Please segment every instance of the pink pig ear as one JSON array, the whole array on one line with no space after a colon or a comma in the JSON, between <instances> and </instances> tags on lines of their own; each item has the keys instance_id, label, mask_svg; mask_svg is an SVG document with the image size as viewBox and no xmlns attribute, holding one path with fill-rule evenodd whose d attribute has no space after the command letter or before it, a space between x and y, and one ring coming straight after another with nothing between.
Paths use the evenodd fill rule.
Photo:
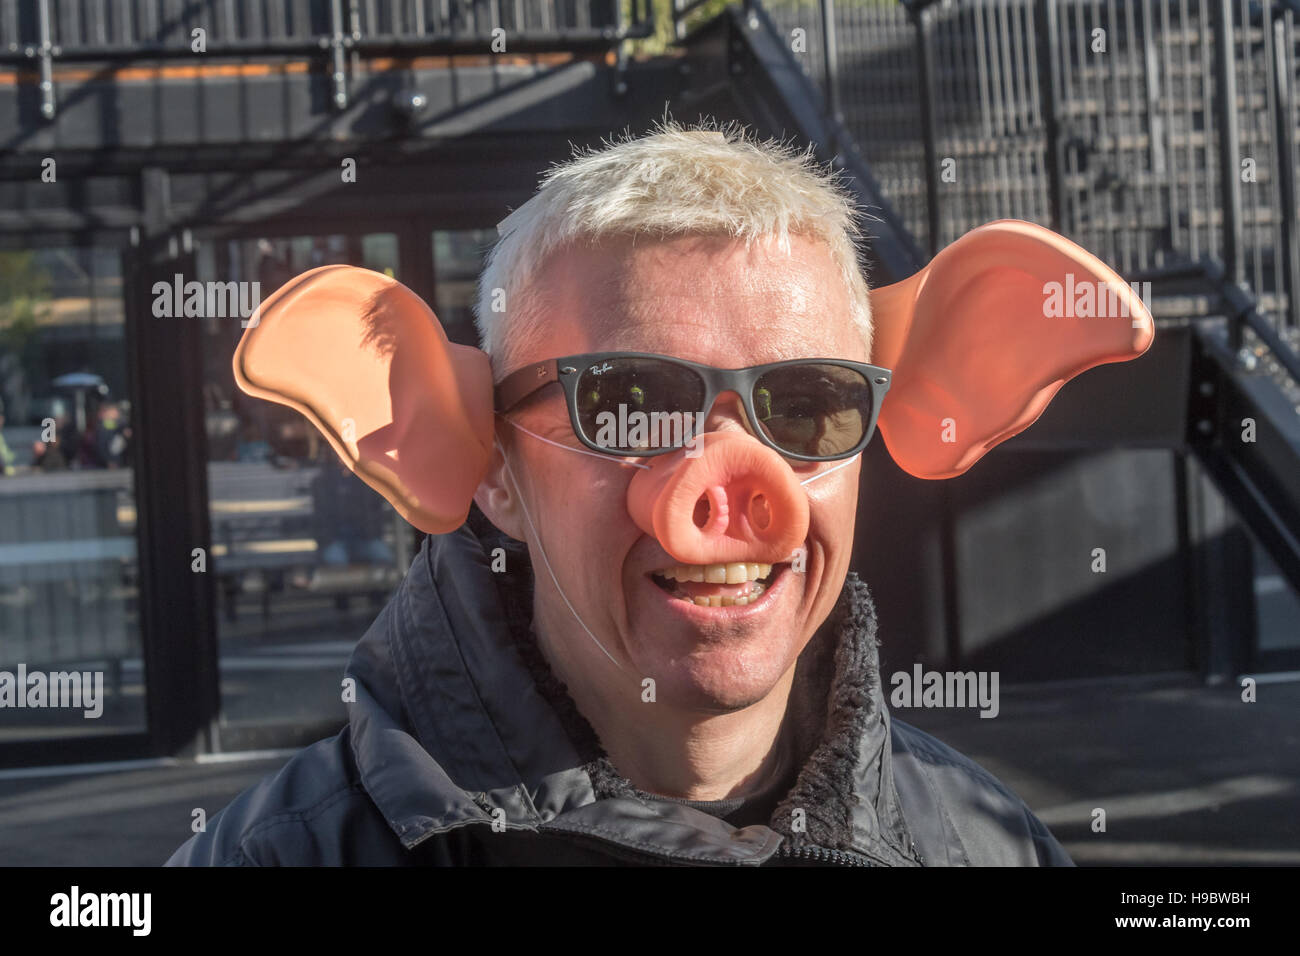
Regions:
<instances>
[{"instance_id":1,"label":"pink pig ear","mask_svg":"<svg viewBox=\"0 0 1300 956\"><path fill-rule=\"evenodd\" d=\"M1132 360L1146 351L1155 337L1152 316L1135 291L1095 256L1048 229L1026 222L1005 219L974 229L941 251L928 266L907 280L871 292L876 329L872 363L893 370L891 386L880 411L878 426L896 464L917 478L944 479L963 474L990 449L1032 425L1066 381L1099 364Z\"/></svg>"},{"instance_id":2,"label":"pink pig ear","mask_svg":"<svg viewBox=\"0 0 1300 956\"><path fill-rule=\"evenodd\" d=\"M413 292L388 276L360 268L336 265L313 269L290 281L261 305L256 321L246 330L234 355L234 374L239 387L248 394L296 408L317 427L344 462L420 530L442 534L460 526L466 519L474 491L487 472L492 444L492 380L488 357L477 349L450 343L433 311Z\"/></svg>"}]
</instances>

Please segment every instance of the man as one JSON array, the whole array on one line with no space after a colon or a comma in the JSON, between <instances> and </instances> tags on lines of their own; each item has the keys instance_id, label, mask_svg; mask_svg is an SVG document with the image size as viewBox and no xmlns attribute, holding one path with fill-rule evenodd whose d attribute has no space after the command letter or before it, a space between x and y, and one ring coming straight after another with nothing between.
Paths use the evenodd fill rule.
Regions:
<instances>
[{"instance_id":1,"label":"man","mask_svg":"<svg viewBox=\"0 0 1300 956\"><path fill-rule=\"evenodd\" d=\"M112 469L122 467L127 459L128 442L131 436L131 429L123 423L120 406L116 402L104 401L98 407L96 424L83 439L80 460L87 467Z\"/></svg>"},{"instance_id":2,"label":"man","mask_svg":"<svg viewBox=\"0 0 1300 956\"><path fill-rule=\"evenodd\" d=\"M238 798L171 858L172 865L376 864L1070 865L1068 855L1021 801L978 765L890 715L881 688L876 640L889 641L889 621L878 625L868 586L850 572L862 450L889 374L872 366L872 303L856 260L853 204L838 184L790 149L668 123L651 135L580 156L549 174L537 197L507 221L482 277L477 320L499 394L489 462L470 479L476 507L461 528L428 538L395 596L360 642L346 674L350 724ZM294 401L409 518L417 482L460 461L445 454L402 474L407 461L441 433L403 417L428 403L401 390L399 364L428 345L424 333L391 350L378 385L390 424L354 441L337 437L330 422L354 407L332 399ZM637 407L665 400L690 412L716 374L723 387L700 414L704 464L691 463L689 434L664 450L640 439L595 441L585 415L615 392ZM274 335L277 309L311 315L318 335L332 335L306 297L329 268L303 277L264 312L259 336ZM712 468L682 514L663 511L661 483ZM250 385L265 357L236 355L241 388L280 401L294 389ZM707 367L698 380L665 364L625 356L637 352ZM308 340L300 335L284 340L284 374L298 376L293 353ZM367 342L392 332L368 313ZM760 367L752 387L724 371ZM581 367L559 367L555 357L582 355ZM717 531L713 553L693 545Z\"/></svg>"},{"instance_id":3,"label":"man","mask_svg":"<svg viewBox=\"0 0 1300 956\"><path fill-rule=\"evenodd\" d=\"M15 462L16 456L7 443L2 432L5 422L5 409L3 399L0 397L0 477L13 476L16 472Z\"/></svg>"},{"instance_id":4,"label":"man","mask_svg":"<svg viewBox=\"0 0 1300 956\"><path fill-rule=\"evenodd\" d=\"M39 440L34 441L32 447L32 467L42 471L56 471L71 468L76 458L76 454L83 437L78 433L65 404L62 399L56 399L52 409L55 427L51 442Z\"/></svg>"}]
</instances>

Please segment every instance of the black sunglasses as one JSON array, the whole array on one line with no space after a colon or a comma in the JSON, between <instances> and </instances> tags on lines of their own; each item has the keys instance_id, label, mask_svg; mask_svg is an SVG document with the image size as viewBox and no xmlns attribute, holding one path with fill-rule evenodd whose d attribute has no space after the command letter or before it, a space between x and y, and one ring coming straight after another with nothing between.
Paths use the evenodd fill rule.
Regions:
<instances>
[{"instance_id":1,"label":"black sunglasses","mask_svg":"<svg viewBox=\"0 0 1300 956\"><path fill-rule=\"evenodd\" d=\"M530 365L507 375L495 389L496 411L506 413L552 382L563 386L574 435L587 447L605 454L632 457L649 457L669 453L691 442L720 392L733 391L740 397L753 434L766 445L788 457L805 461L828 461L851 457L866 447L874 432L880 407L890 385L892 371L865 363L823 358L798 359L739 369L721 369L652 353L610 352L568 356Z\"/></svg>"}]
</instances>

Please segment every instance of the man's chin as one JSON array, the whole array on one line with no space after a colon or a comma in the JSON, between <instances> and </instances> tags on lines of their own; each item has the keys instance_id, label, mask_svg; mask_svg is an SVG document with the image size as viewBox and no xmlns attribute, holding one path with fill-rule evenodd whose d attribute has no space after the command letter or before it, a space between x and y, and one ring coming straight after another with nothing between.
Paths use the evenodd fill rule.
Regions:
<instances>
[{"instance_id":1,"label":"man's chin","mask_svg":"<svg viewBox=\"0 0 1300 956\"><path fill-rule=\"evenodd\" d=\"M638 670L643 670L642 683L643 698L648 697L644 678L653 678L655 702L666 703L678 708L711 713L728 713L744 709L766 698L798 657L797 629L783 626L767 628L748 634L706 639L687 633L642 633L644 654L636 654ZM679 653L672 653L671 648L679 648Z\"/></svg>"},{"instance_id":2,"label":"man's chin","mask_svg":"<svg viewBox=\"0 0 1300 956\"><path fill-rule=\"evenodd\" d=\"M757 666L735 666L733 662L713 660L673 661L656 681L656 702L669 704L676 709L711 714L731 713L743 710L767 698L778 684L785 668L766 661ZM710 652L707 657L717 658L716 652Z\"/></svg>"}]
</instances>

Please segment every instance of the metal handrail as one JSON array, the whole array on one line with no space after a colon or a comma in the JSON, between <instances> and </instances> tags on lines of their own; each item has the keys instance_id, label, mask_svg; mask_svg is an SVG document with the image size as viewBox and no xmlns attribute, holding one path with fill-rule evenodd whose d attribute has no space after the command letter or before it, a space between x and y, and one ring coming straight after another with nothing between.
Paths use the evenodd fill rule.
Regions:
<instances>
[{"instance_id":1,"label":"metal handrail","mask_svg":"<svg viewBox=\"0 0 1300 956\"><path fill-rule=\"evenodd\" d=\"M488 0L468 5L475 10L482 6L490 13L491 27L457 31L457 4L448 7L447 30L410 33L382 33L361 17L360 0L322 0L329 22L327 32L295 31L291 35L205 40L204 57L294 56L312 57L325 55L330 68L335 106L341 110L349 105L348 70L350 56L393 54L406 55L489 52L509 0ZM53 119L57 111L53 70L54 63L107 63L165 59L191 59L196 55L187 33L174 42L82 42L83 37L60 41L50 0L25 0L34 7L37 36L26 42L13 35L19 17L11 9L0 26L11 26L8 49L0 49L0 66L37 67L44 118ZM630 18L624 18L621 0L606 0L611 24L595 26L577 24L541 29L516 27L509 39L509 51L527 52L617 49L622 69L624 42L653 36L655 29L653 0L630 0ZM550 10L549 22L558 23L555 0L526 0L530 6ZM380 10L392 11L395 0L373 0L366 7L376 21ZM517 0L513 0L514 17L519 19L522 8Z\"/></svg>"}]
</instances>

